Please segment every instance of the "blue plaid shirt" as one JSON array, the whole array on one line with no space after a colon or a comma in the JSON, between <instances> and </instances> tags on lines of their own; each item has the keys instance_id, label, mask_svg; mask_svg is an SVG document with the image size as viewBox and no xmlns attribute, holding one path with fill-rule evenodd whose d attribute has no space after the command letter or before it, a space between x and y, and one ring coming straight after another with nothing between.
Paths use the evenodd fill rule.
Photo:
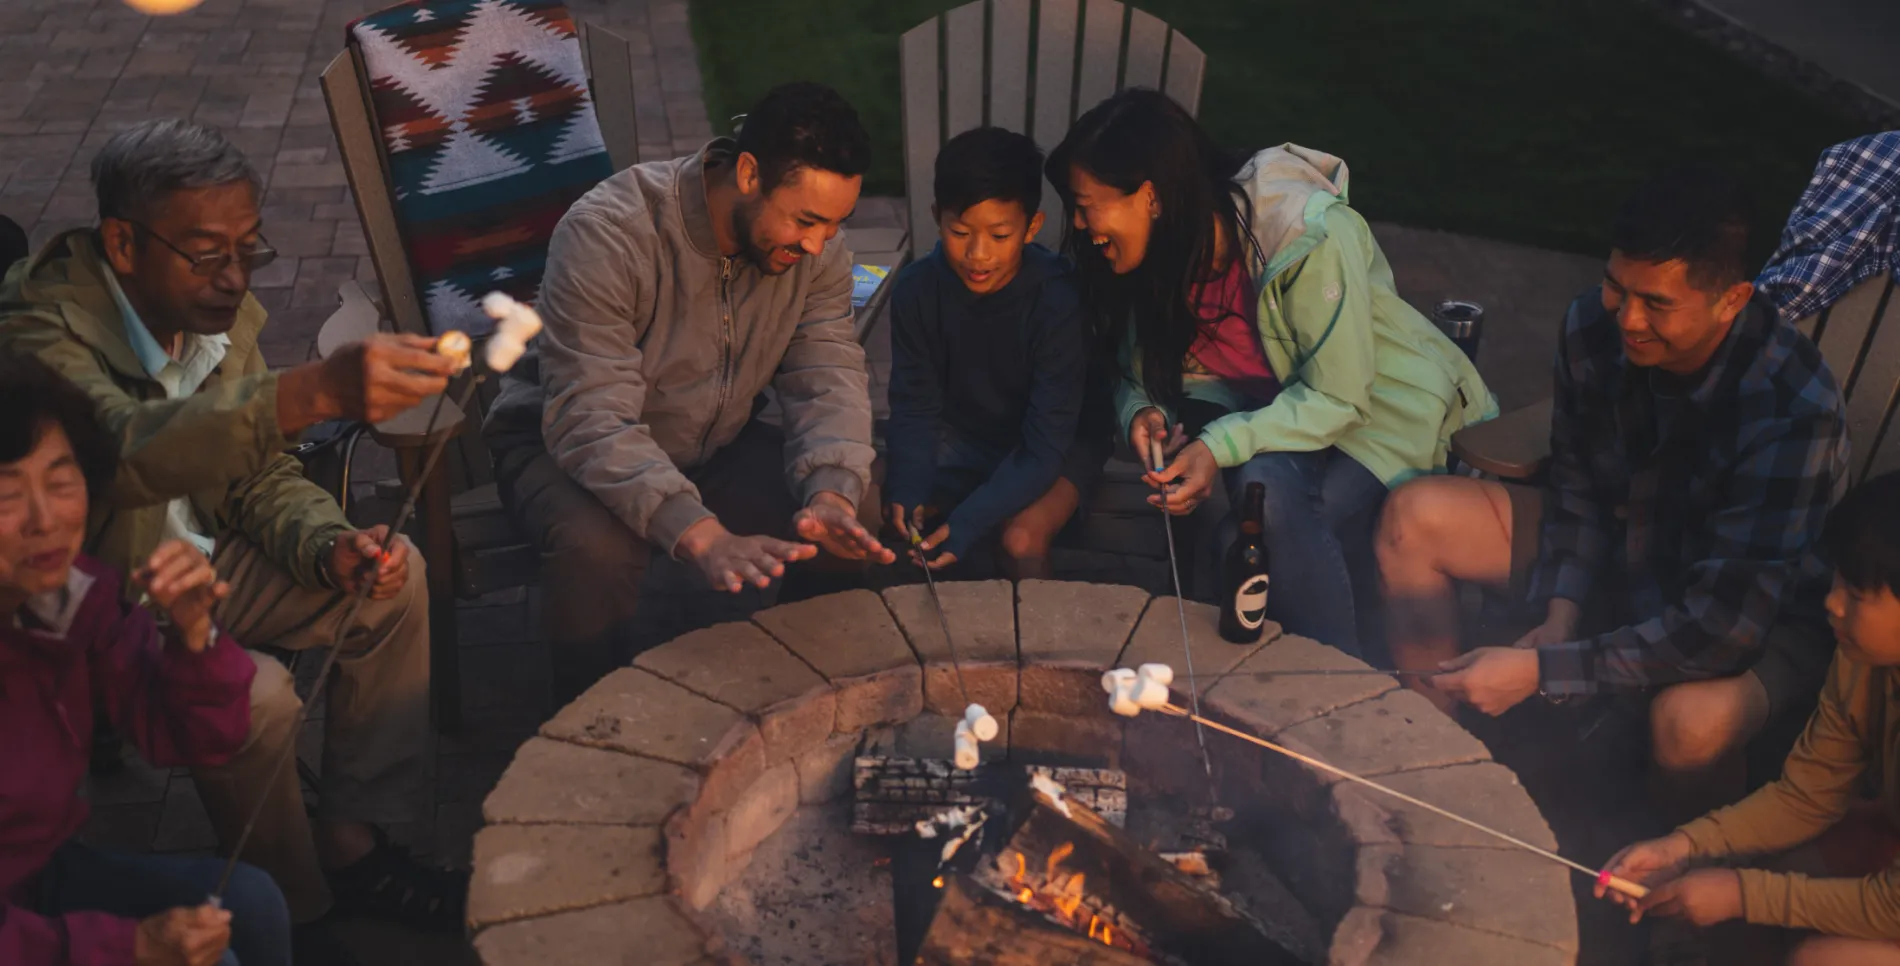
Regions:
<instances>
[{"instance_id":1,"label":"blue plaid shirt","mask_svg":"<svg viewBox=\"0 0 1900 966\"><path fill-rule=\"evenodd\" d=\"M1556 361L1551 466L1539 558L1531 583L1534 602L1562 596L1598 613L1606 607L1635 622L1601 634L1540 649L1541 685L1549 695L1590 694L1601 688L1641 688L1739 673L1753 663L1771 626L1783 620L1825 626L1824 601L1831 575L1812 550L1826 514L1847 479L1847 451L1841 395L1817 348L1759 297L1746 307L1705 370L1691 384L1660 370L1633 367L1623 355L1618 324L1594 288L1573 302L1566 316ZM1612 583L1626 599L1608 604L1592 591Z\"/></svg>"},{"instance_id":2,"label":"blue plaid shirt","mask_svg":"<svg viewBox=\"0 0 1900 966\"><path fill-rule=\"evenodd\" d=\"M1854 139L1824 150L1809 183L1783 231L1779 247L1755 285L1774 302L1784 320L1794 321L1807 317L1834 303L1858 283L1880 271L1895 272L1900 256L1900 130Z\"/></svg>"}]
</instances>

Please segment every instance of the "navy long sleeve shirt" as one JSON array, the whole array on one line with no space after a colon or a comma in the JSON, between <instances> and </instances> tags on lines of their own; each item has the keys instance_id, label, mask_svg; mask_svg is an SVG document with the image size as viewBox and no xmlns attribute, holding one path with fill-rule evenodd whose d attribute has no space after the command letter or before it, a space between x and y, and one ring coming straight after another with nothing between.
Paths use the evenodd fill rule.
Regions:
<instances>
[{"instance_id":1,"label":"navy long sleeve shirt","mask_svg":"<svg viewBox=\"0 0 1900 966\"><path fill-rule=\"evenodd\" d=\"M950 513L946 551L963 558L976 540L1041 496L1055 481L1076 435L1088 373L1089 339L1074 278L1059 256L1039 246L1029 245L1017 276L1000 290L982 296L967 290L938 249L899 273L892 296L893 370L889 392L888 499L910 508L929 502L939 445L946 430L1007 453L993 474Z\"/></svg>"}]
</instances>

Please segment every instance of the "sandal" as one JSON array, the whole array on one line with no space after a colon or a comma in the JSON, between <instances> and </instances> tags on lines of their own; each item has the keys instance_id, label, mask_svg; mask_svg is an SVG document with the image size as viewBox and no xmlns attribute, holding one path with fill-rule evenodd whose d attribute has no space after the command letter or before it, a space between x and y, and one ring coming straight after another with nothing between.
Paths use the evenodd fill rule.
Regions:
<instances>
[{"instance_id":1,"label":"sandal","mask_svg":"<svg viewBox=\"0 0 1900 966\"><path fill-rule=\"evenodd\" d=\"M392 843L381 829L374 829L376 846L352 865L325 874L335 898L335 911L345 915L364 915L392 921L423 931L461 936L465 929L466 900L470 879L469 873L424 865L405 849Z\"/></svg>"}]
</instances>

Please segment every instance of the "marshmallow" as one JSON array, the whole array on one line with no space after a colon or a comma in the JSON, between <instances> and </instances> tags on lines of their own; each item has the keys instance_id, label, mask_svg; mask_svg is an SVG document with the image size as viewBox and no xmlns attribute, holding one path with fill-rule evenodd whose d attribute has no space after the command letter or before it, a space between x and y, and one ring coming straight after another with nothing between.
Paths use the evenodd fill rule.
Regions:
<instances>
[{"instance_id":1,"label":"marshmallow","mask_svg":"<svg viewBox=\"0 0 1900 966\"><path fill-rule=\"evenodd\" d=\"M1137 703L1134 696L1139 679L1135 671L1124 668L1119 668L1104 673L1101 680L1103 690L1110 695L1110 710L1116 714L1129 717L1136 717L1143 708Z\"/></svg>"},{"instance_id":2,"label":"marshmallow","mask_svg":"<svg viewBox=\"0 0 1900 966\"><path fill-rule=\"evenodd\" d=\"M497 321L497 325L486 346L485 361L490 371L507 372L525 351L527 343L542 330L542 321L534 309L518 302L502 292L494 291L484 296L482 304L485 312Z\"/></svg>"},{"instance_id":3,"label":"marshmallow","mask_svg":"<svg viewBox=\"0 0 1900 966\"><path fill-rule=\"evenodd\" d=\"M1142 665L1136 673L1136 683L1130 696L1143 710L1157 710L1167 705L1169 701L1169 688L1174 676L1171 667L1165 664L1152 663Z\"/></svg>"},{"instance_id":4,"label":"marshmallow","mask_svg":"<svg viewBox=\"0 0 1900 966\"><path fill-rule=\"evenodd\" d=\"M967 720L960 720L956 728L954 739L954 763L956 768L963 770L972 770L978 766L980 759L978 739Z\"/></svg>"},{"instance_id":5,"label":"marshmallow","mask_svg":"<svg viewBox=\"0 0 1900 966\"><path fill-rule=\"evenodd\" d=\"M972 703L967 707L964 719L977 741L990 741L996 738L1000 730L998 723L981 705Z\"/></svg>"},{"instance_id":6,"label":"marshmallow","mask_svg":"<svg viewBox=\"0 0 1900 966\"><path fill-rule=\"evenodd\" d=\"M442 334L436 341L434 348L435 353L451 360L455 366L455 371L459 372L469 367L472 345L467 334L456 329Z\"/></svg>"}]
</instances>

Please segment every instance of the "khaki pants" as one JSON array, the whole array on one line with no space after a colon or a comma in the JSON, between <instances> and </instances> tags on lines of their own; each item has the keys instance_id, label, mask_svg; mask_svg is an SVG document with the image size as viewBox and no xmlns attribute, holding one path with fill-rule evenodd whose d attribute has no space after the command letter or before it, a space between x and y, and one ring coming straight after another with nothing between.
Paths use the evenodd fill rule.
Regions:
<instances>
[{"instance_id":1,"label":"khaki pants","mask_svg":"<svg viewBox=\"0 0 1900 966\"><path fill-rule=\"evenodd\" d=\"M346 637L332 680L326 686L318 818L385 825L415 821L422 817L429 776L429 620L424 563L412 548L405 587L389 600L364 600ZM300 706L289 671L274 657L251 650L257 669L251 692L251 730L245 744L226 765L193 769L199 792L224 849L232 846L260 795L267 801L242 857L272 875L285 894L294 922L310 922L327 912L333 900L320 868L295 766L289 763L272 780L271 771L283 749L297 740L291 729ZM217 612L218 625L244 646L311 652L303 659L320 662L348 610L349 598L340 592L302 586L254 545L238 537L218 546L213 565L232 590Z\"/></svg>"}]
</instances>

